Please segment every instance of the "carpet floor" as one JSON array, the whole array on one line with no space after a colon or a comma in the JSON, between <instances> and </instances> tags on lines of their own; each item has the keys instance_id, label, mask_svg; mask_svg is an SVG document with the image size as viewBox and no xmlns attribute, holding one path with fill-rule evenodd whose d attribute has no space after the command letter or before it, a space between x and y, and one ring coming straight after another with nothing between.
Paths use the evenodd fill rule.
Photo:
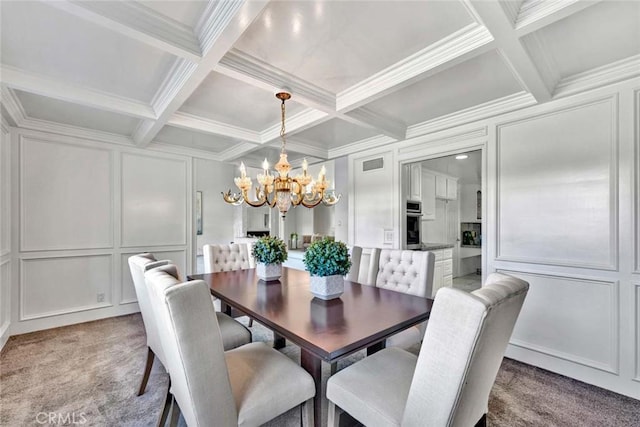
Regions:
<instances>
[{"instance_id":1,"label":"carpet floor","mask_svg":"<svg viewBox=\"0 0 640 427\"><path fill-rule=\"evenodd\" d=\"M135 314L11 337L0 355L0 426L60 425L109 426L154 426L162 406L168 380L166 373L158 363L154 364L146 393L137 398L136 391L143 371L147 350L144 330L140 315ZM640 426L640 401L511 360L504 359L490 397L488 420L490 426L512 427L525 426ZM291 427L299 425L299 410L291 410L269 423L268 427ZM252 330L255 341L271 341L271 332L255 322ZM299 350L289 343L282 351L298 362ZM339 369L363 357L360 351L339 363ZM323 368L323 374L329 375L328 365Z\"/></svg>"}]
</instances>

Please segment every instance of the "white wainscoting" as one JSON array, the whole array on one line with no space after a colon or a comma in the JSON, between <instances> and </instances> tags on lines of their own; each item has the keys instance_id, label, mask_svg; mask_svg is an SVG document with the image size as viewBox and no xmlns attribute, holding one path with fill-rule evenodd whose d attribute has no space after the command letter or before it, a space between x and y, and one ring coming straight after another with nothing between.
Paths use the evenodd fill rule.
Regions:
<instances>
[{"instance_id":1,"label":"white wainscoting","mask_svg":"<svg viewBox=\"0 0 640 427\"><path fill-rule=\"evenodd\" d=\"M608 281L504 270L498 270L520 278L530 283L530 288L522 310L513 333L510 344L616 374L618 373L618 316L619 306L617 281Z\"/></svg>"},{"instance_id":2,"label":"white wainscoting","mask_svg":"<svg viewBox=\"0 0 640 427\"><path fill-rule=\"evenodd\" d=\"M119 304L129 304L137 302L136 291L132 280L128 262L128 257L144 252L140 251L138 252L121 253L121 275L120 279L121 289ZM186 280L186 267L187 263L186 256L186 251L164 250L154 250L153 253L157 260L169 260L178 267L180 277Z\"/></svg>"},{"instance_id":3,"label":"white wainscoting","mask_svg":"<svg viewBox=\"0 0 640 427\"><path fill-rule=\"evenodd\" d=\"M617 119L617 96L499 125L497 133L497 173L498 179L497 202L497 260L617 270Z\"/></svg>"},{"instance_id":4,"label":"white wainscoting","mask_svg":"<svg viewBox=\"0 0 640 427\"><path fill-rule=\"evenodd\" d=\"M121 241L123 247L149 247L187 244L187 200L192 200L188 195L188 185L187 164L185 160L128 153L122 153L122 228Z\"/></svg>"},{"instance_id":5,"label":"white wainscoting","mask_svg":"<svg viewBox=\"0 0 640 427\"><path fill-rule=\"evenodd\" d=\"M633 285L634 293L634 305L635 309L634 314L635 319L634 326L634 340L635 338L634 346L635 358L635 372L633 380L639 382L640 382L640 279L631 282L632 287Z\"/></svg>"},{"instance_id":6,"label":"white wainscoting","mask_svg":"<svg viewBox=\"0 0 640 427\"><path fill-rule=\"evenodd\" d=\"M11 193L11 135L9 126L4 117L1 118L0 141L0 350L3 348L11 333L11 322L12 318L11 303L11 287L12 271L11 220L12 216Z\"/></svg>"},{"instance_id":7,"label":"white wainscoting","mask_svg":"<svg viewBox=\"0 0 640 427\"><path fill-rule=\"evenodd\" d=\"M105 307L112 305L113 261L111 254L22 259L20 263L20 300L21 304L20 315L20 320L27 320ZM98 301L98 294L102 295L103 301Z\"/></svg>"},{"instance_id":8,"label":"white wainscoting","mask_svg":"<svg viewBox=\"0 0 640 427\"><path fill-rule=\"evenodd\" d=\"M71 249L93 249L113 247L113 224L112 153L106 149L64 144L53 144L33 138L20 137L20 222L21 226L20 241L20 252Z\"/></svg>"},{"instance_id":9,"label":"white wainscoting","mask_svg":"<svg viewBox=\"0 0 640 427\"><path fill-rule=\"evenodd\" d=\"M11 287L11 269L12 265L10 259L7 257L0 261L0 348L1 350L9 336L11 321L11 312L10 310L11 306L10 295Z\"/></svg>"},{"instance_id":10,"label":"white wainscoting","mask_svg":"<svg viewBox=\"0 0 640 427\"><path fill-rule=\"evenodd\" d=\"M635 240L634 244L635 256L635 272L640 274L640 89L637 89L634 93L633 117L635 118L634 129L634 195L635 199L634 204L634 215L635 221L633 225L635 228Z\"/></svg>"}]
</instances>

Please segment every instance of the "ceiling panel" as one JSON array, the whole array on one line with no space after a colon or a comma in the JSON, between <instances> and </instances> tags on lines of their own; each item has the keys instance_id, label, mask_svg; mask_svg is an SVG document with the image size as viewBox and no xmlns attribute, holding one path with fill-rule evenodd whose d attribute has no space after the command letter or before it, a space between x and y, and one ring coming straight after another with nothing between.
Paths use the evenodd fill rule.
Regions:
<instances>
[{"instance_id":1,"label":"ceiling panel","mask_svg":"<svg viewBox=\"0 0 640 427\"><path fill-rule=\"evenodd\" d=\"M163 0L161 1L155 0L149 1L140 1L141 4L167 17L177 21L191 28L194 28L198 22L207 5L207 1L171 1Z\"/></svg>"},{"instance_id":2,"label":"ceiling panel","mask_svg":"<svg viewBox=\"0 0 640 427\"><path fill-rule=\"evenodd\" d=\"M271 2L234 47L321 87L337 93L374 74L473 22L466 8L459 1L352 1L338 2L303 1L299 2Z\"/></svg>"},{"instance_id":3,"label":"ceiling panel","mask_svg":"<svg viewBox=\"0 0 640 427\"><path fill-rule=\"evenodd\" d=\"M381 132L363 127L335 118L299 133L290 138L319 147L329 149L338 147L378 135Z\"/></svg>"},{"instance_id":4,"label":"ceiling panel","mask_svg":"<svg viewBox=\"0 0 640 427\"><path fill-rule=\"evenodd\" d=\"M69 83L93 88L139 100L150 102L174 62L173 56L62 11L45 3L33 2L9 2L3 1L1 19L1 41L2 63Z\"/></svg>"},{"instance_id":5,"label":"ceiling panel","mask_svg":"<svg viewBox=\"0 0 640 427\"><path fill-rule=\"evenodd\" d=\"M476 57L421 81L367 105L373 111L391 116L403 121L408 125L419 123L460 110L493 100L521 91L521 87L497 51L492 51Z\"/></svg>"},{"instance_id":6,"label":"ceiling panel","mask_svg":"<svg viewBox=\"0 0 640 427\"><path fill-rule=\"evenodd\" d=\"M541 51L531 38L536 37L544 50L542 54L562 78L635 55L640 54L640 1L607 1L596 4L525 37L524 42L530 50Z\"/></svg>"},{"instance_id":7,"label":"ceiling panel","mask_svg":"<svg viewBox=\"0 0 640 427\"><path fill-rule=\"evenodd\" d=\"M139 120L130 117L54 99L15 90L16 95L22 105L25 112L28 117L97 130L128 136L132 134L138 124Z\"/></svg>"},{"instance_id":8,"label":"ceiling panel","mask_svg":"<svg viewBox=\"0 0 640 427\"><path fill-rule=\"evenodd\" d=\"M187 101L183 104L180 111L256 131L262 131L271 126L280 122L281 113L280 102L275 96L275 94L212 71ZM286 112L288 118L305 109L303 105L295 102L295 94L286 103Z\"/></svg>"},{"instance_id":9,"label":"ceiling panel","mask_svg":"<svg viewBox=\"0 0 640 427\"><path fill-rule=\"evenodd\" d=\"M242 161L249 166L258 168L262 168L262 163L266 157L270 170L274 170L274 165L278 162L280 154L280 147L265 146L251 152L243 155L238 161L238 163ZM287 160L295 167L297 163L302 161L302 159L306 157L310 162L313 158L302 153L298 153L287 149Z\"/></svg>"},{"instance_id":10,"label":"ceiling panel","mask_svg":"<svg viewBox=\"0 0 640 427\"><path fill-rule=\"evenodd\" d=\"M236 145L242 143L233 139L199 132L170 126L165 126L158 134L153 142L160 142L168 144L178 145L184 147L208 151L215 153L219 153Z\"/></svg>"}]
</instances>

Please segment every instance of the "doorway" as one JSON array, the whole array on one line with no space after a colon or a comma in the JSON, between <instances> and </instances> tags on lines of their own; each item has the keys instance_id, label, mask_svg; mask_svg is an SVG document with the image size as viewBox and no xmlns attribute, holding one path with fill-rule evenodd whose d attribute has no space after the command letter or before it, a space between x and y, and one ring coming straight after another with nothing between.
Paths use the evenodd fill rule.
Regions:
<instances>
[{"instance_id":1,"label":"doorway","mask_svg":"<svg viewBox=\"0 0 640 427\"><path fill-rule=\"evenodd\" d=\"M483 227L482 220L482 150L474 150L461 153L415 162L405 166L404 179L411 188L419 186L422 206L421 232L423 247L428 250L435 248L437 258L434 281L434 287L449 286L467 291L472 291L481 287L482 281L482 264ZM413 191L412 197L416 198L417 192Z\"/></svg>"}]
</instances>

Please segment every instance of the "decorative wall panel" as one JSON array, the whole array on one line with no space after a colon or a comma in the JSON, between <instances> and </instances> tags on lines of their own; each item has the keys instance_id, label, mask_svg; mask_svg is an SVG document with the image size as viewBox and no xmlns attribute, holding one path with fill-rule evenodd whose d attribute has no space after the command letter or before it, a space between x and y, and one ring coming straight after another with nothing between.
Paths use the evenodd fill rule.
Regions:
<instances>
[{"instance_id":1,"label":"decorative wall panel","mask_svg":"<svg viewBox=\"0 0 640 427\"><path fill-rule=\"evenodd\" d=\"M0 262L0 331L7 324L10 322L10 293L11 285L10 281L11 275L11 263L9 259Z\"/></svg>"},{"instance_id":2,"label":"decorative wall panel","mask_svg":"<svg viewBox=\"0 0 640 427\"><path fill-rule=\"evenodd\" d=\"M128 262L129 257L140 252L132 252L134 253L121 254L121 291L120 304L125 304L137 302L136 291L132 280ZM186 280L186 251L152 251L157 260L169 260L177 266L182 279Z\"/></svg>"},{"instance_id":3,"label":"decorative wall panel","mask_svg":"<svg viewBox=\"0 0 640 427\"><path fill-rule=\"evenodd\" d=\"M159 157L155 157L126 153L122 153L122 224L121 239L123 247L147 247L177 245L186 245L187 237L187 208L188 186L187 165L185 161Z\"/></svg>"},{"instance_id":4,"label":"decorative wall panel","mask_svg":"<svg viewBox=\"0 0 640 427\"><path fill-rule=\"evenodd\" d=\"M5 127L3 124L0 136L0 256L10 253L11 241L11 230L10 225L11 211L10 207L11 195L10 180L11 172L10 167L11 163L10 154L10 134L5 132Z\"/></svg>"},{"instance_id":5,"label":"decorative wall panel","mask_svg":"<svg viewBox=\"0 0 640 427\"><path fill-rule=\"evenodd\" d=\"M617 268L617 111L615 97L498 126L497 213L498 217L497 258L501 260L608 269Z\"/></svg>"},{"instance_id":6,"label":"decorative wall panel","mask_svg":"<svg viewBox=\"0 0 640 427\"><path fill-rule=\"evenodd\" d=\"M85 249L108 248L113 246L112 195L112 157L109 151L95 148L42 141L20 137L20 202L21 221L20 250L24 252L67 249Z\"/></svg>"},{"instance_id":7,"label":"decorative wall panel","mask_svg":"<svg viewBox=\"0 0 640 427\"><path fill-rule=\"evenodd\" d=\"M618 373L618 282L613 282L510 271L504 271L530 282L530 288L511 339L511 344L612 373Z\"/></svg>"},{"instance_id":8,"label":"decorative wall panel","mask_svg":"<svg viewBox=\"0 0 640 427\"><path fill-rule=\"evenodd\" d=\"M84 255L65 257L22 259L20 265L20 300L21 304L20 317L23 320L79 311L111 305L112 297L111 293L113 278L112 255Z\"/></svg>"}]
</instances>

